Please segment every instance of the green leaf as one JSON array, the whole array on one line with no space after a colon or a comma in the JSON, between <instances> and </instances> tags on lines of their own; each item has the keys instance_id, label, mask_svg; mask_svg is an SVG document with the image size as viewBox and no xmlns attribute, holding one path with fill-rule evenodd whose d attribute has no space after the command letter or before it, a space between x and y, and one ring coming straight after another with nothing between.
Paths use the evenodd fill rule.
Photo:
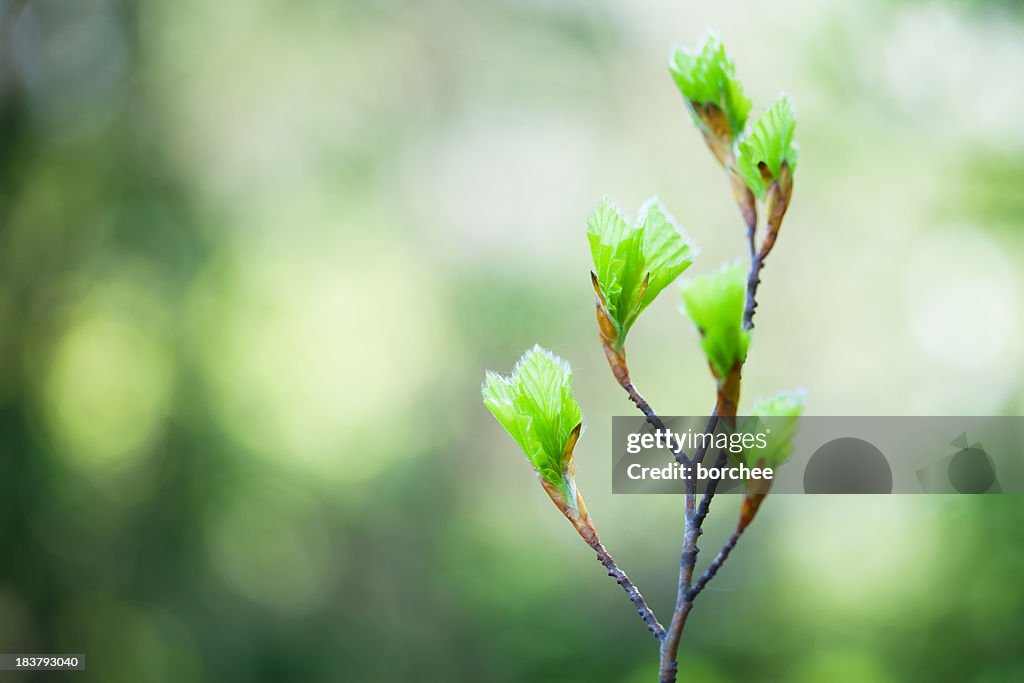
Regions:
<instances>
[{"instance_id":1,"label":"green leaf","mask_svg":"<svg viewBox=\"0 0 1024 683\"><path fill-rule=\"evenodd\" d=\"M582 422L581 410L572 393L572 373L568 363L540 346L535 346L525 353L508 376L488 371L482 389L484 404L520 446L536 471L550 483L560 488L570 501L575 500L568 474L572 458L573 432Z\"/></svg>"},{"instance_id":2,"label":"green leaf","mask_svg":"<svg viewBox=\"0 0 1024 683\"><path fill-rule=\"evenodd\" d=\"M716 379L724 380L732 368L745 359L750 339L749 332L742 327L746 292L746 274L741 264L738 262L732 265L726 265L714 274L696 279L684 285L682 291L685 310L702 336L702 346Z\"/></svg>"},{"instance_id":3,"label":"green leaf","mask_svg":"<svg viewBox=\"0 0 1024 683\"><path fill-rule=\"evenodd\" d=\"M706 127L709 123L700 111L703 105L712 105L724 113L730 128L728 135L730 142L744 130L752 102L744 95L741 84L736 77L734 65L717 35L709 30L700 49L694 53L682 48L676 48L671 56L669 67L674 81L686 100L697 123Z\"/></svg>"},{"instance_id":4,"label":"green leaf","mask_svg":"<svg viewBox=\"0 0 1024 683\"><path fill-rule=\"evenodd\" d=\"M587 224L587 235L593 259L594 269L605 308L618 334L618 348L622 348L629 329L643 310L691 264L696 251L689 238L683 235L656 198L649 199L641 209L633 226L627 223L608 199L604 197Z\"/></svg>"},{"instance_id":5,"label":"green leaf","mask_svg":"<svg viewBox=\"0 0 1024 683\"><path fill-rule=\"evenodd\" d=\"M763 199L768 188L779 175L783 163L789 166L790 172L794 172L797 164L797 146L793 141L796 122L796 115L791 101L788 96L782 95L753 125L749 134L742 137L737 144L736 168L748 187L759 199Z\"/></svg>"},{"instance_id":6,"label":"green leaf","mask_svg":"<svg viewBox=\"0 0 1024 683\"><path fill-rule=\"evenodd\" d=\"M764 418L766 447L749 450L747 460L753 466L760 462L769 467L776 467L789 458L793 450L793 440L799 428L799 418L802 413L806 398L806 392L799 390L783 391L758 401L750 412L751 419Z\"/></svg>"}]
</instances>

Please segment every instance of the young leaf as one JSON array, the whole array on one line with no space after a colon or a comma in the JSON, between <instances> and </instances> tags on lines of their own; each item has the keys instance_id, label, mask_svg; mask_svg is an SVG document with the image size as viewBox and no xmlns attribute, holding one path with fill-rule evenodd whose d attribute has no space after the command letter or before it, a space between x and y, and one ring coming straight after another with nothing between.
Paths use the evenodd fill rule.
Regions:
<instances>
[{"instance_id":1,"label":"young leaf","mask_svg":"<svg viewBox=\"0 0 1024 683\"><path fill-rule=\"evenodd\" d=\"M538 345L525 353L508 376L488 371L482 389L484 404L520 446L533 467L548 484L560 491L568 505L576 506L576 493L572 478L572 453L582 425L582 412L572 393L572 373L568 363Z\"/></svg>"},{"instance_id":2,"label":"young leaf","mask_svg":"<svg viewBox=\"0 0 1024 683\"><path fill-rule=\"evenodd\" d=\"M629 329L643 310L692 263L696 250L688 238L682 234L657 200L652 198L641 209L633 226L628 225L609 200L605 198L601 201L587 225L587 235L592 254L599 298L615 331L610 341L617 350L622 350Z\"/></svg>"},{"instance_id":3,"label":"young leaf","mask_svg":"<svg viewBox=\"0 0 1024 683\"><path fill-rule=\"evenodd\" d=\"M749 332L743 328L743 317L746 289L746 276L741 263L726 265L714 274L696 279L683 285L682 295L686 312L702 336L702 345L713 373L720 383L726 380L732 370L743 363L749 344Z\"/></svg>"},{"instance_id":4,"label":"young leaf","mask_svg":"<svg viewBox=\"0 0 1024 683\"><path fill-rule=\"evenodd\" d=\"M725 163L726 152L732 149L732 144L744 129L752 103L743 93L742 87L735 75L734 65L717 35L709 31L701 48L696 53L677 47L671 56L669 66L672 77L685 99L692 116L720 162Z\"/></svg>"},{"instance_id":5,"label":"young leaf","mask_svg":"<svg viewBox=\"0 0 1024 683\"><path fill-rule=\"evenodd\" d=\"M751 411L751 417L745 419L744 431L748 433L764 433L766 441L765 447L746 450L743 456L749 466L774 468L780 465L791 455L793 448L792 442L798 430L799 417L802 412L806 394L802 391L787 391L759 401ZM753 521L769 490L770 483L763 480L747 481L747 492L741 504L737 530L740 534ZM764 419L763 424L756 424Z\"/></svg>"},{"instance_id":6,"label":"young leaf","mask_svg":"<svg viewBox=\"0 0 1024 683\"><path fill-rule=\"evenodd\" d=\"M787 460L794 450L792 442L798 430L799 417L802 413L807 393L799 389L794 391L784 391L758 401L750 412L751 419L766 418L765 424L770 430L765 436L766 444L765 448L758 448L748 453L748 461L752 466L763 463L759 466L777 467Z\"/></svg>"},{"instance_id":7,"label":"young leaf","mask_svg":"<svg viewBox=\"0 0 1024 683\"><path fill-rule=\"evenodd\" d=\"M780 177L784 163L791 174L795 171L797 160L797 146L793 141L796 122L796 116L791 100L786 96L781 96L753 125L749 134L741 138L738 142L736 164L738 172L748 187L759 199L763 199L770 185Z\"/></svg>"}]
</instances>

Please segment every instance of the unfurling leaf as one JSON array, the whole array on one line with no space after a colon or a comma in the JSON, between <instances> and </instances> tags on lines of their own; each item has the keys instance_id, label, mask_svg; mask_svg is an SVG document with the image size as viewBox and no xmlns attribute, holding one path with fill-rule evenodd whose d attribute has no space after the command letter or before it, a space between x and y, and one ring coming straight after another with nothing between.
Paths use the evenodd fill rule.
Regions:
<instances>
[{"instance_id":1,"label":"unfurling leaf","mask_svg":"<svg viewBox=\"0 0 1024 683\"><path fill-rule=\"evenodd\" d=\"M751 431L756 429L753 423L763 419L765 428L756 430L764 434L766 443L764 448L751 449L745 453L745 458L750 466L775 468L782 464L791 455L793 448L793 440L798 430L799 418L802 412L807 393L799 391L784 391L757 402L751 411L746 430ZM741 532L753 521L770 488L770 482L763 480L748 481L747 492L742 501L737 529Z\"/></svg>"},{"instance_id":2,"label":"unfurling leaf","mask_svg":"<svg viewBox=\"0 0 1024 683\"><path fill-rule=\"evenodd\" d=\"M577 508L580 504L573 479L573 450L582 428L582 412L572 393L572 373L568 363L539 346L535 346L521 357L510 376L488 371L482 390L484 404L520 446L557 505Z\"/></svg>"},{"instance_id":3,"label":"unfurling leaf","mask_svg":"<svg viewBox=\"0 0 1024 683\"><path fill-rule=\"evenodd\" d=\"M763 421L767 428L765 435L766 447L749 450L747 460L750 466L777 467L786 461L793 452L793 440L799 428L799 418L802 413L806 397L806 392L798 390L780 392L772 396L759 400L750 411L750 421Z\"/></svg>"},{"instance_id":4,"label":"unfurling leaf","mask_svg":"<svg viewBox=\"0 0 1024 683\"><path fill-rule=\"evenodd\" d=\"M702 336L702 346L712 371L720 386L734 376L738 377L738 370L745 359L750 339L749 332L742 327L746 292L746 275L741 263L726 265L714 274L698 278L683 285L682 295L686 312Z\"/></svg>"},{"instance_id":5,"label":"unfurling leaf","mask_svg":"<svg viewBox=\"0 0 1024 683\"><path fill-rule=\"evenodd\" d=\"M682 48L676 48L670 58L669 66L672 77L683 96L690 112L716 158L724 165L735 141L744 129L752 103L743 93L742 87L735 75L734 65L717 35L709 31L701 48L694 53Z\"/></svg>"},{"instance_id":6,"label":"unfurling leaf","mask_svg":"<svg viewBox=\"0 0 1024 683\"><path fill-rule=\"evenodd\" d=\"M634 224L630 226L622 217L607 197L601 201L586 227L594 265L594 281L600 304L598 316L603 343L621 354L629 330L643 310L692 263L696 250L687 237L682 234L657 200L652 198L642 207Z\"/></svg>"},{"instance_id":7,"label":"unfurling leaf","mask_svg":"<svg viewBox=\"0 0 1024 683\"><path fill-rule=\"evenodd\" d=\"M778 467L793 455L793 440L800 426L800 417L804 410L804 403L807 399L807 392L800 390L794 391L781 391L758 401L751 410L751 417L767 418L772 433L766 435L768 445L759 451L761 458L768 467Z\"/></svg>"},{"instance_id":8,"label":"unfurling leaf","mask_svg":"<svg viewBox=\"0 0 1024 683\"><path fill-rule=\"evenodd\" d=\"M796 116L791 100L786 96L782 96L753 124L749 133L741 138L737 145L736 168L745 183L758 199L764 199L773 182L780 181L785 185L791 185L791 177L797 166L797 146L793 140L796 122ZM784 194L788 195L790 187L783 187ZM785 177L784 168L788 169L789 178Z\"/></svg>"}]
</instances>

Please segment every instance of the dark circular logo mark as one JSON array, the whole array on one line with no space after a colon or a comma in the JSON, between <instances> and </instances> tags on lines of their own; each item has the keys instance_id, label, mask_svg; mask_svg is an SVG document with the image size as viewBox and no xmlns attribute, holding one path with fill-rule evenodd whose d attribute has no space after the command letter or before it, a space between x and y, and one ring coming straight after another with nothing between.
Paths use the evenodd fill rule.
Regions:
<instances>
[{"instance_id":1,"label":"dark circular logo mark","mask_svg":"<svg viewBox=\"0 0 1024 683\"><path fill-rule=\"evenodd\" d=\"M843 437L831 441L818 448L809 460L804 472L804 492L812 494L891 494L893 487L892 470L884 454L872 444L861 439L850 437Z\"/></svg>"},{"instance_id":2,"label":"dark circular logo mark","mask_svg":"<svg viewBox=\"0 0 1024 683\"><path fill-rule=\"evenodd\" d=\"M960 493L968 494L985 493L992 487L996 479L995 469L990 457L979 445L975 445L969 448L963 448L951 458L948 467L948 474L951 485Z\"/></svg>"}]
</instances>

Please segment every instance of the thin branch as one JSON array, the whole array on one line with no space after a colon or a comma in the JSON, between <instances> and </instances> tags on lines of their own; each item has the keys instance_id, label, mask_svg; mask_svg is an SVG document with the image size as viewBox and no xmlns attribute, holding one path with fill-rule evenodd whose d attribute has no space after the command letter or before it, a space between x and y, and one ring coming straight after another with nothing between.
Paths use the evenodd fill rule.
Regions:
<instances>
[{"instance_id":1,"label":"thin branch","mask_svg":"<svg viewBox=\"0 0 1024 683\"><path fill-rule=\"evenodd\" d=\"M620 382L621 386L625 389L629 398L646 417L648 422L656 429L664 432L668 432L668 428L663 421L646 400L638 391L633 384L628 378ZM678 448L674 450L670 449L676 461L684 465L689 465L690 461L680 443Z\"/></svg>"},{"instance_id":2,"label":"thin branch","mask_svg":"<svg viewBox=\"0 0 1024 683\"><path fill-rule=\"evenodd\" d=\"M717 403L709 418L704 431L704 434L710 434L717 428L718 418ZM694 464L701 464L707 451L707 448L702 441L702 446L695 452L694 459Z\"/></svg>"},{"instance_id":3,"label":"thin branch","mask_svg":"<svg viewBox=\"0 0 1024 683\"><path fill-rule=\"evenodd\" d=\"M743 324L744 329L749 330L753 328L753 318L757 304L756 295L758 287L760 283L760 274L764 264L764 257L759 254L752 254L752 262L748 277Z\"/></svg>"},{"instance_id":4,"label":"thin branch","mask_svg":"<svg viewBox=\"0 0 1024 683\"><path fill-rule=\"evenodd\" d=\"M757 254L756 238L755 235L756 231L757 219L755 214L752 221L747 221L747 237L750 257L752 264Z\"/></svg>"},{"instance_id":5,"label":"thin branch","mask_svg":"<svg viewBox=\"0 0 1024 683\"><path fill-rule=\"evenodd\" d=\"M660 656L659 683L675 683L678 669L677 659L679 643L693 601L688 597L699 552L697 542L702 532L701 525L703 520L696 505L696 481L692 479L686 481L684 512L685 528L680 557L680 571L677 586L677 598L673 618L662 642ZM694 463L701 463L706 454L708 441L704 438L700 447L694 454ZM706 424L705 433L710 433L716 428L718 420L716 409Z\"/></svg>"},{"instance_id":6,"label":"thin branch","mask_svg":"<svg viewBox=\"0 0 1024 683\"><path fill-rule=\"evenodd\" d=\"M625 348L618 345L619 332L609 317L597 275L592 270L591 279L596 295L595 308L601 344L611 371L616 380L625 391L630 399L646 417L648 422L657 430L665 432L667 428L663 421L632 383L625 355ZM680 446L672 453L678 462L688 465L689 461ZM645 277L644 289L648 281Z\"/></svg>"},{"instance_id":7,"label":"thin branch","mask_svg":"<svg viewBox=\"0 0 1024 683\"><path fill-rule=\"evenodd\" d=\"M659 683L675 683L678 670L678 648L687 618L693 606L694 599L717 572L737 542L742 529L738 530L706 570L694 584L693 576L699 551L698 541L703 532L702 527L720 480L716 478L710 481L698 506L696 502L696 482L688 479L685 506L685 528L680 561L680 571L677 589L677 600L673 618L662 642L660 654ZM716 410L709 419L704 433L711 433L717 426L719 418ZM703 440L702 446L694 455L694 463L701 463L706 456L708 448L703 445L708 440ZM714 467L721 468L726 464L727 455L724 449L719 449Z\"/></svg>"},{"instance_id":8,"label":"thin branch","mask_svg":"<svg viewBox=\"0 0 1024 683\"><path fill-rule=\"evenodd\" d=\"M578 492L576 505L571 505L564 501L559 501L552 495L553 500L584 541L596 552L597 558L605 568L607 572L624 590L649 630L659 641L663 639L665 631L639 590L619 567L600 540L595 527ZM542 484L548 489L547 481L542 478Z\"/></svg>"},{"instance_id":9,"label":"thin branch","mask_svg":"<svg viewBox=\"0 0 1024 683\"><path fill-rule=\"evenodd\" d=\"M698 552L697 541L701 530L694 524L695 490L695 480L686 480L685 528L681 551L676 603L672 620L663 640L660 651L659 683L675 683L678 669L677 655L681 637L692 603L688 598L689 589L692 581Z\"/></svg>"},{"instance_id":10,"label":"thin branch","mask_svg":"<svg viewBox=\"0 0 1024 683\"><path fill-rule=\"evenodd\" d=\"M687 600L692 604L693 600L699 595L709 581L714 578L718 571L728 558L737 543L745 528L738 528L732 534L714 559L705 571L692 586L687 593Z\"/></svg>"},{"instance_id":11,"label":"thin branch","mask_svg":"<svg viewBox=\"0 0 1024 683\"><path fill-rule=\"evenodd\" d=\"M665 633L665 628L658 621L654 612L649 606L637 587L632 582L623 570L619 568L613 558L600 541L595 536L589 543L596 553L598 559L606 569L608 574L623 588L650 632L658 639L663 640Z\"/></svg>"},{"instance_id":12,"label":"thin branch","mask_svg":"<svg viewBox=\"0 0 1024 683\"><path fill-rule=\"evenodd\" d=\"M658 415L643 396L638 391L629 379L628 379L621 384L627 393L629 398L647 418L648 422L658 430L667 430L667 427Z\"/></svg>"},{"instance_id":13,"label":"thin branch","mask_svg":"<svg viewBox=\"0 0 1024 683\"><path fill-rule=\"evenodd\" d=\"M695 522L700 529L710 509L711 502L716 492L721 479L716 478L711 480L706 488L695 514ZM718 453L714 467L720 470L727 463L727 455L724 449L720 449Z\"/></svg>"}]
</instances>

